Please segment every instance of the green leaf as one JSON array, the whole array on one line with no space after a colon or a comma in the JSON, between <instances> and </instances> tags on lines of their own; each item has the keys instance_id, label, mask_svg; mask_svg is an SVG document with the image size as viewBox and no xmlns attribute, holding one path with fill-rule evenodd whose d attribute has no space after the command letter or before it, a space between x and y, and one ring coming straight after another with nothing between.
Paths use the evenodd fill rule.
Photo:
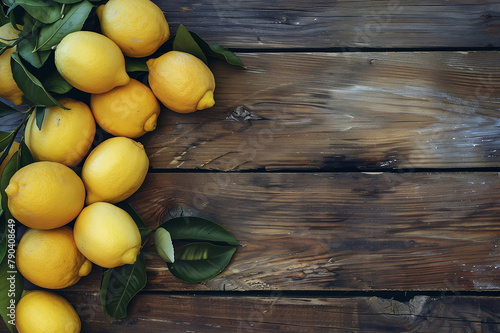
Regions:
<instances>
[{"instance_id":1,"label":"green leaf","mask_svg":"<svg viewBox=\"0 0 500 333\"><path fill-rule=\"evenodd\" d=\"M72 4L77 3L83 0L52 0L55 2L63 4Z\"/></svg>"},{"instance_id":2,"label":"green leaf","mask_svg":"<svg viewBox=\"0 0 500 333\"><path fill-rule=\"evenodd\" d=\"M0 178L0 183L1 205L3 212L2 218L0 218L0 223L3 225L0 225L0 260L3 260L7 250L7 235L8 221L13 218L8 208L7 204L8 198L5 192L5 189L9 183L10 179L13 175L18 169L18 161L19 151L16 151L5 167Z\"/></svg>"},{"instance_id":3,"label":"green leaf","mask_svg":"<svg viewBox=\"0 0 500 333\"><path fill-rule=\"evenodd\" d=\"M162 228L158 228L155 232L155 237L154 244L160 257L166 262L171 263L175 261L174 249L172 241L170 234L166 229Z\"/></svg>"},{"instance_id":4,"label":"green leaf","mask_svg":"<svg viewBox=\"0 0 500 333\"><path fill-rule=\"evenodd\" d=\"M44 79L43 84L46 90L57 94L65 94L69 92L73 87L72 85L63 78L57 70L53 70L51 74L49 74L45 80Z\"/></svg>"},{"instance_id":5,"label":"green leaf","mask_svg":"<svg viewBox=\"0 0 500 333\"><path fill-rule=\"evenodd\" d=\"M207 56L217 58L223 60L232 65L238 66L246 69L247 67L243 64L241 60L238 56L228 49L218 44L208 44L198 35L196 33L190 32L193 38Z\"/></svg>"},{"instance_id":6,"label":"green leaf","mask_svg":"<svg viewBox=\"0 0 500 333\"><path fill-rule=\"evenodd\" d=\"M175 254L175 263L167 263L170 272L176 277L185 282L192 283L198 283L212 278L222 272L229 263L236 250L236 246L219 246L204 242L188 244L177 250Z\"/></svg>"},{"instance_id":7,"label":"green leaf","mask_svg":"<svg viewBox=\"0 0 500 333\"><path fill-rule=\"evenodd\" d=\"M104 312L114 318L119 319L125 318L127 314L127 308L129 303L137 293L145 287L147 281L146 266L144 255L140 252L135 263L131 265L126 265L106 270L103 275L101 283L100 297Z\"/></svg>"},{"instance_id":8,"label":"green leaf","mask_svg":"<svg viewBox=\"0 0 500 333\"><path fill-rule=\"evenodd\" d=\"M25 142L23 136L23 138L20 143L18 153L19 151L18 160L18 168L21 168L27 165L35 162L35 161L30 151Z\"/></svg>"},{"instance_id":9,"label":"green leaf","mask_svg":"<svg viewBox=\"0 0 500 333\"><path fill-rule=\"evenodd\" d=\"M69 33L81 30L93 6L89 1L82 1L81 3L71 6L63 18L49 25L42 27L38 36L38 41L36 50L45 51L51 50L52 47L57 44Z\"/></svg>"},{"instance_id":10,"label":"green leaf","mask_svg":"<svg viewBox=\"0 0 500 333\"><path fill-rule=\"evenodd\" d=\"M203 51L194 39L190 33L185 27L185 26L181 24L178 29L175 37L173 43L173 50L178 51L189 53L199 58L205 63L207 63L207 59Z\"/></svg>"},{"instance_id":11,"label":"green leaf","mask_svg":"<svg viewBox=\"0 0 500 333\"><path fill-rule=\"evenodd\" d=\"M148 229L145 224L142 218L141 217L130 204L125 201L123 201L116 204L115 205L124 210L132 217L138 227L143 241L149 236L152 231L152 230Z\"/></svg>"},{"instance_id":12,"label":"green leaf","mask_svg":"<svg viewBox=\"0 0 500 333\"><path fill-rule=\"evenodd\" d=\"M18 111L11 106L5 103L0 99L0 117L1 117L18 112Z\"/></svg>"},{"instance_id":13,"label":"green leaf","mask_svg":"<svg viewBox=\"0 0 500 333\"><path fill-rule=\"evenodd\" d=\"M149 58L139 58L125 57L125 61L126 71L129 72L148 72L149 70L148 66L147 66L146 62Z\"/></svg>"},{"instance_id":14,"label":"green leaf","mask_svg":"<svg viewBox=\"0 0 500 333\"><path fill-rule=\"evenodd\" d=\"M41 106L37 107L35 109L36 124L38 129L41 130L42 128L43 119L45 114L45 107Z\"/></svg>"},{"instance_id":15,"label":"green leaf","mask_svg":"<svg viewBox=\"0 0 500 333\"><path fill-rule=\"evenodd\" d=\"M53 106L57 105L63 109L67 109L66 107L57 102L55 98L50 94L46 90L38 79L34 75L29 72L22 62L18 54L14 52L11 56L11 61L12 71L14 79L19 87L23 92L26 98L37 105Z\"/></svg>"},{"instance_id":16,"label":"green leaf","mask_svg":"<svg viewBox=\"0 0 500 333\"><path fill-rule=\"evenodd\" d=\"M16 0L16 3L32 16L38 20L46 24L49 24L54 22L61 18L61 13L62 5L50 0Z\"/></svg>"},{"instance_id":17,"label":"green leaf","mask_svg":"<svg viewBox=\"0 0 500 333\"><path fill-rule=\"evenodd\" d=\"M5 11L4 10L3 6L0 5L0 26L5 24L9 22L9 20Z\"/></svg>"},{"instance_id":18,"label":"green leaf","mask_svg":"<svg viewBox=\"0 0 500 333\"><path fill-rule=\"evenodd\" d=\"M29 35L20 42L18 46L17 51L21 57L25 60L31 65L36 68L41 68L45 63L48 59L52 51L34 51L37 42L35 38L31 35Z\"/></svg>"},{"instance_id":19,"label":"green leaf","mask_svg":"<svg viewBox=\"0 0 500 333\"><path fill-rule=\"evenodd\" d=\"M206 219L198 217L186 216L182 216L165 221L160 227L166 229L170 234L173 240L181 240L179 239L189 240L206 241L226 243L230 245L240 245L240 243L228 232L221 226L216 223Z\"/></svg>"},{"instance_id":20,"label":"green leaf","mask_svg":"<svg viewBox=\"0 0 500 333\"><path fill-rule=\"evenodd\" d=\"M24 287L24 282L23 278L17 269L15 262L15 254L9 253L0 263L0 314L8 328L13 333L13 329L15 317L15 306L21 297ZM9 248L11 243L9 242Z\"/></svg>"}]
</instances>

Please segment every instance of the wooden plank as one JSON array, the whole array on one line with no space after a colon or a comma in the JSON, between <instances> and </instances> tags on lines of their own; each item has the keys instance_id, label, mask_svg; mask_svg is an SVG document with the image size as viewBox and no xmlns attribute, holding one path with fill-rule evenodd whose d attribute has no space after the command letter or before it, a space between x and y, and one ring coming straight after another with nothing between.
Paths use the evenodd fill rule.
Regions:
<instances>
[{"instance_id":1,"label":"wooden plank","mask_svg":"<svg viewBox=\"0 0 500 333\"><path fill-rule=\"evenodd\" d=\"M299 1L238 1L224 0L188 2L184 1L166 1L154 0L163 10L174 33L180 24L186 25L188 29L197 33L210 42L219 43L232 48L258 49L277 48L389 48L483 47L494 46L498 47L500 43L500 33L498 21L499 1L487 1L463 0L450 2L382 0L356 1L331 1L327 0Z\"/></svg>"},{"instance_id":2,"label":"wooden plank","mask_svg":"<svg viewBox=\"0 0 500 333\"><path fill-rule=\"evenodd\" d=\"M234 235L244 246L238 249L231 263L222 274L202 284L186 284L174 278L152 248L147 254L148 278L147 291L197 291L206 290L229 291L288 290L347 291L405 290L500 291L500 225L497 220L500 215L500 176L495 172L483 173L277 173L173 173L149 174L144 185L130 201L150 228L154 229L164 220L181 214L199 216L218 222ZM101 271L97 269L71 290L98 291Z\"/></svg>"},{"instance_id":3,"label":"wooden plank","mask_svg":"<svg viewBox=\"0 0 500 333\"><path fill-rule=\"evenodd\" d=\"M277 53L239 54L249 69L245 71L220 62L212 63L216 79L216 107L191 114L176 114L168 110L162 112L157 130L139 139L146 145L153 169L268 170L332 170L338 168L376 169L455 168L496 167L500 166L500 135L498 130L500 103L500 70L498 66L499 52L365 52L359 53Z\"/></svg>"},{"instance_id":4,"label":"wooden plank","mask_svg":"<svg viewBox=\"0 0 500 333\"><path fill-rule=\"evenodd\" d=\"M144 332L198 332L202 333L221 332L323 332L346 332L351 331L372 332L496 332L500 326L500 297L470 297L453 294L436 297L417 295L407 300L400 301L375 297L324 297L296 296L278 292L259 297L245 296L178 295L160 294L139 294L130 304L127 319L117 320L104 317L97 294L64 294L77 309L82 321L82 332Z\"/></svg>"}]
</instances>

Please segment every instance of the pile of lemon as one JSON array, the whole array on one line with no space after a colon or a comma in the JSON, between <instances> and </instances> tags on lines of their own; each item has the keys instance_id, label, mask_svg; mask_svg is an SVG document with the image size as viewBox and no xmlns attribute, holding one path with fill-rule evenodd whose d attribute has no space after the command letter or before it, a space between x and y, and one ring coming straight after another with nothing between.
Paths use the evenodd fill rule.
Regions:
<instances>
[{"instance_id":1,"label":"pile of lemon","mask_svg":"<svg viewBox=\"0 0 500 333\"><path fill-rule=\"evenodd\" d=\"M131 216L115 204L128 198L140 188L148 172L149 162L144 146L135 139L155 129L160 111L160 102L175 112L188 113L214 106L215 78L203 61L188 53L171 51L148 61L148 85L129 77L125 67L125 56L138 58L153 55L170 37L169 26L161 9L150 0L111 0L97 8L101 32L79 31L67 34L57 46L54 53L55 66L62 77L74 87L90 95L90 104L67 97L57 100L63 106L45 107L41 125L33 112L24 129L25 143L36 161L16 171L5 190L8 197L8 207L13 217L28 228L19 241L16 258L18 270L30 282L44 289L60 289L73 285L90 273L93 264L107 268L134 263L141 247L141 236L138 228ZM80 332L81 323L76 312L64 298L47 290L30 291L19 301L16 311L16 327L19 332ZM22 93L13 79L9 64L12 48L0 55L0 96L17 104L22 104ZM0 28L0 39L6 42L12 41L20 32L9 23ZM97 125L112 136L92 149ZM71 168L82 164L81 176Z\"/></svg>"}]
</instances>

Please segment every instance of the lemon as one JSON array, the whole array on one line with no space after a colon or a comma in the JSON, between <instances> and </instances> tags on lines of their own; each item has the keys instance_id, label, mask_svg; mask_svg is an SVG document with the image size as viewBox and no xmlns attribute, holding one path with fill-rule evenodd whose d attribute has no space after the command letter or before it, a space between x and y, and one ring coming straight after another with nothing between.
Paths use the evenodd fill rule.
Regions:
<instances>
[{"instance_id":1,"label":"lemon","mask_svg":"<svg viewBox=\"0 0 500 333\"><path fill-rule=\"evenodd\" d=\"M173 111L181 113L188 113L208 108L215 104L213 96L215 88L215 80L213 74L203 61L192 55L184 52L174 51L170 51L155 59L150 59L146 62L149 69L148 79L152 90L155 95L165 106Z\"/></svg>"},{"instance_id":2,"label":"lemon","mask_svg":"<svg viewBox=\"0 0 500 333\"><path fill-rule=\"evenodd\" d=\"M86 31L76 31L65 36L57 46L55 51L54 60L57 69L61 76L74 87L82 91L89 93L102 93L108 91L117 86L126 84L130 79L125 68L125 60L123 54L120 49L115 43L105 36L96 32Z\"/></svg>"},{"instance_id":3,"label":"lemon","mask_svg":"<svg viewBox=\"0 0 500 333\"><path fill-rule=\"evenodd\" d=\"M91 270L92 266L91 262L84 257L77 247L74 238L72 229L68 226L64 226L59 228L49 230L29 229L22 236L17 249L16 258L17 267L22 275L32 283L42 288L59 289L73 285L79 281L81 277L89 274Z\"/></svg>"},{"instance_id":4,"label":"lemon","mask_svg":"<svg viewBox=\"0 0 500 333\"><path fill-rule=\"evenodd\" d=\"M115 136L123 136L131 138L136 138L141 136L148 132L153 131L156 127L157 119L160 112L160 105L150 88L135 79L131 79L128 84L115 88L108 92L100 94L92 94L90 100L90 105L95 118L100 127L107 132Z\"/></svg>"},{"instance_id":5,"label":"lemon","mask_svg":"<svg viewBox=\"0 0 500 333\"><path fill-rule=\"evenodd\" d=\"M21 105L23 101L22 97L23 93L18 86L13 77L11 66L11 54L16 51L17 46L5 50L0 56L0 97L10 101L17 105ZM6 23L0 27L0 42L11 45L18 36L20 32L20 30L15 29L11 23ZM22 26L18 26L19 29L22 29Z\"/></svg>"},{"instance_id":6,"label":"lemon","mask_svg":"<svg viewBox=\"0 0 500 333\"><path fill-rule=\"evenodd\" d=\"M76 333L81 331L81 321L77 313L71 304L62 296L53 292L42 290L36 290L28 292L21 298L16 307L16 315L15 324L16 328L19 333L40 333L53 332Z\"/></svg>"},{"instance_id":7,"label":"lemon","mask_svg":"<svg viewBox=\"0 0 500 333\"><path fill-rule=\"evenodd\" d=\"M26 226L31 228L42 229L51 229L60 227L68 223L77 217L84 205L85 197L85 188L82 181L75 172L68 167L57 162L43 161L29 164L15 172L5 190L8 197L8 207L13 217Z\"/></svg>"},{"instance_id":8,"label":"lemon","mask_svg":"<svg viewBox=\"0 0 500 333\"><path fill-rule=\"evenodd\" d=\"M68 166L75 166L81 162L90 149L96 132L96 126L94 118L90 109L85 103L69 98L63 98L58 101L70 110L66 110L56 106L45 108L41 130L37 127L35 114L31 115L27 123L25 130L25 141L31 153L36 161L52 161L61 163Z\"/></svg>"},{"instance_id":9,"label":"lemon","mask_svg":"<svg viewBox=\"0 0 500 333\"><path fill-rule=\"evenodd\" d=\"M112 204L104 202L96 202L84 208L76 220L74 227L74 235L77 246L84 256L97 265L107 268L111 268L127 264L134 264L139 253L141 245L141 236L138 227L130 215L124 210Z\"/></svg>"},{"instance_id":10,"label":"lemon","mask_svg":"<svg viewBox=\"0 0 500 333\"><path fill-rule=\"evenodd\" d=\"M113 137L100 143L97 147L93 149L85 161L82 170L82 177L87 193L86 203L89 204L100 201L115 203L122 201L126 199L139 189L146 177L149 166L149 160L145 151L143 145L129 138L123 137Z\"/></svg>"},{"instance_id":11,"label":"lemon","mask_svg":"<svg viewBox=\"0 0 500 333\"><path fill-rule=\"evenodd\" d=\"M97 11L102 33L115 42L120 48L125 55L132 57L145 57L154 53L161 45L167 41L170 35L169 25L162 11L156 4L149 0L110 0L104 5L98 6Z\"/></svg>"},{"instance_id":12,"label":"lemon","mask_svg":"<svg viewBox=\"0 0 500 333\"><path fill-rule=\"evenodd\" d=\"M20 143L16 141L14 141L11 146L7 155L3 161L0 165L0 177L6 165L9 161L16 151L18 151ZM1 152L0 155L1 157L1 154L4 152Z\"/></svg>"}]
</instances>

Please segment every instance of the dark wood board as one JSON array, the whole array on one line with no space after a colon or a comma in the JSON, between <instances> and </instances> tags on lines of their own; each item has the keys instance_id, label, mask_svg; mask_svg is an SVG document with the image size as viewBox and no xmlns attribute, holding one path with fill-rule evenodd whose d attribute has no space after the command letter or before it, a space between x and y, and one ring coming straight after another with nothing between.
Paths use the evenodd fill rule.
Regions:
<instances>
[{"instance_id":1,"label":"dark wood board","mask_svg":"<svg viewBox=\"0 0 500 333\"><path fill-rule=\"evenodd\" d=\"M141 294L131 303L127 318L122 320L116 320L103 316L97 294L72 294L66 296L77 310L83 321L82 332L160 332L201 332L205 333L220 332L250 333L255 332L371 332L417 332L421 333L442 332L495 332L499 329L500 297L469 297L458 294L445 294L435 297L419 295L401 301L376 297L312 297L291 295L278 292L272 292L258 297L242 295L236 296L148 294Z\"/></svg>"},{"instance_id":2,"label":"dark wood board","mask_svg":"<svg viewBox=\"0 0 500 333\"><path fill-rule=\"evenodd\" d=\"M249 69L245 70L220 62L211 63L216 79L216 107L189 114L176 114L166 109L161 113L157 130L139 139L145 144L153 169L257 170L330 170L338 168L370 169L463 168L500 166L500 112L500 70L498 66L499 52L369 52L365 53L247 53L239 55Z\"/></svg>"},{"instance_id":3,"label":"dark wood board","mask_svg":"<svg viewBox=\"0 0 500 333\"><path fill-rule=\"evenodd\" d=\"M446 1L416 0L407 1L391 0L347 1L316 0L312 1L239 1L223 0L190 2L191 1L155 1L164 11L174 34L179 25L183 24L190 30L195 32L210 42L217 43L233 48L257 49L314 48L351 48L355 49L374 48L453 48L498 47L500 43L499 18L499 6L497 1L486 1L464 0L450 2Z\"/></svg>"}]
</instances>

